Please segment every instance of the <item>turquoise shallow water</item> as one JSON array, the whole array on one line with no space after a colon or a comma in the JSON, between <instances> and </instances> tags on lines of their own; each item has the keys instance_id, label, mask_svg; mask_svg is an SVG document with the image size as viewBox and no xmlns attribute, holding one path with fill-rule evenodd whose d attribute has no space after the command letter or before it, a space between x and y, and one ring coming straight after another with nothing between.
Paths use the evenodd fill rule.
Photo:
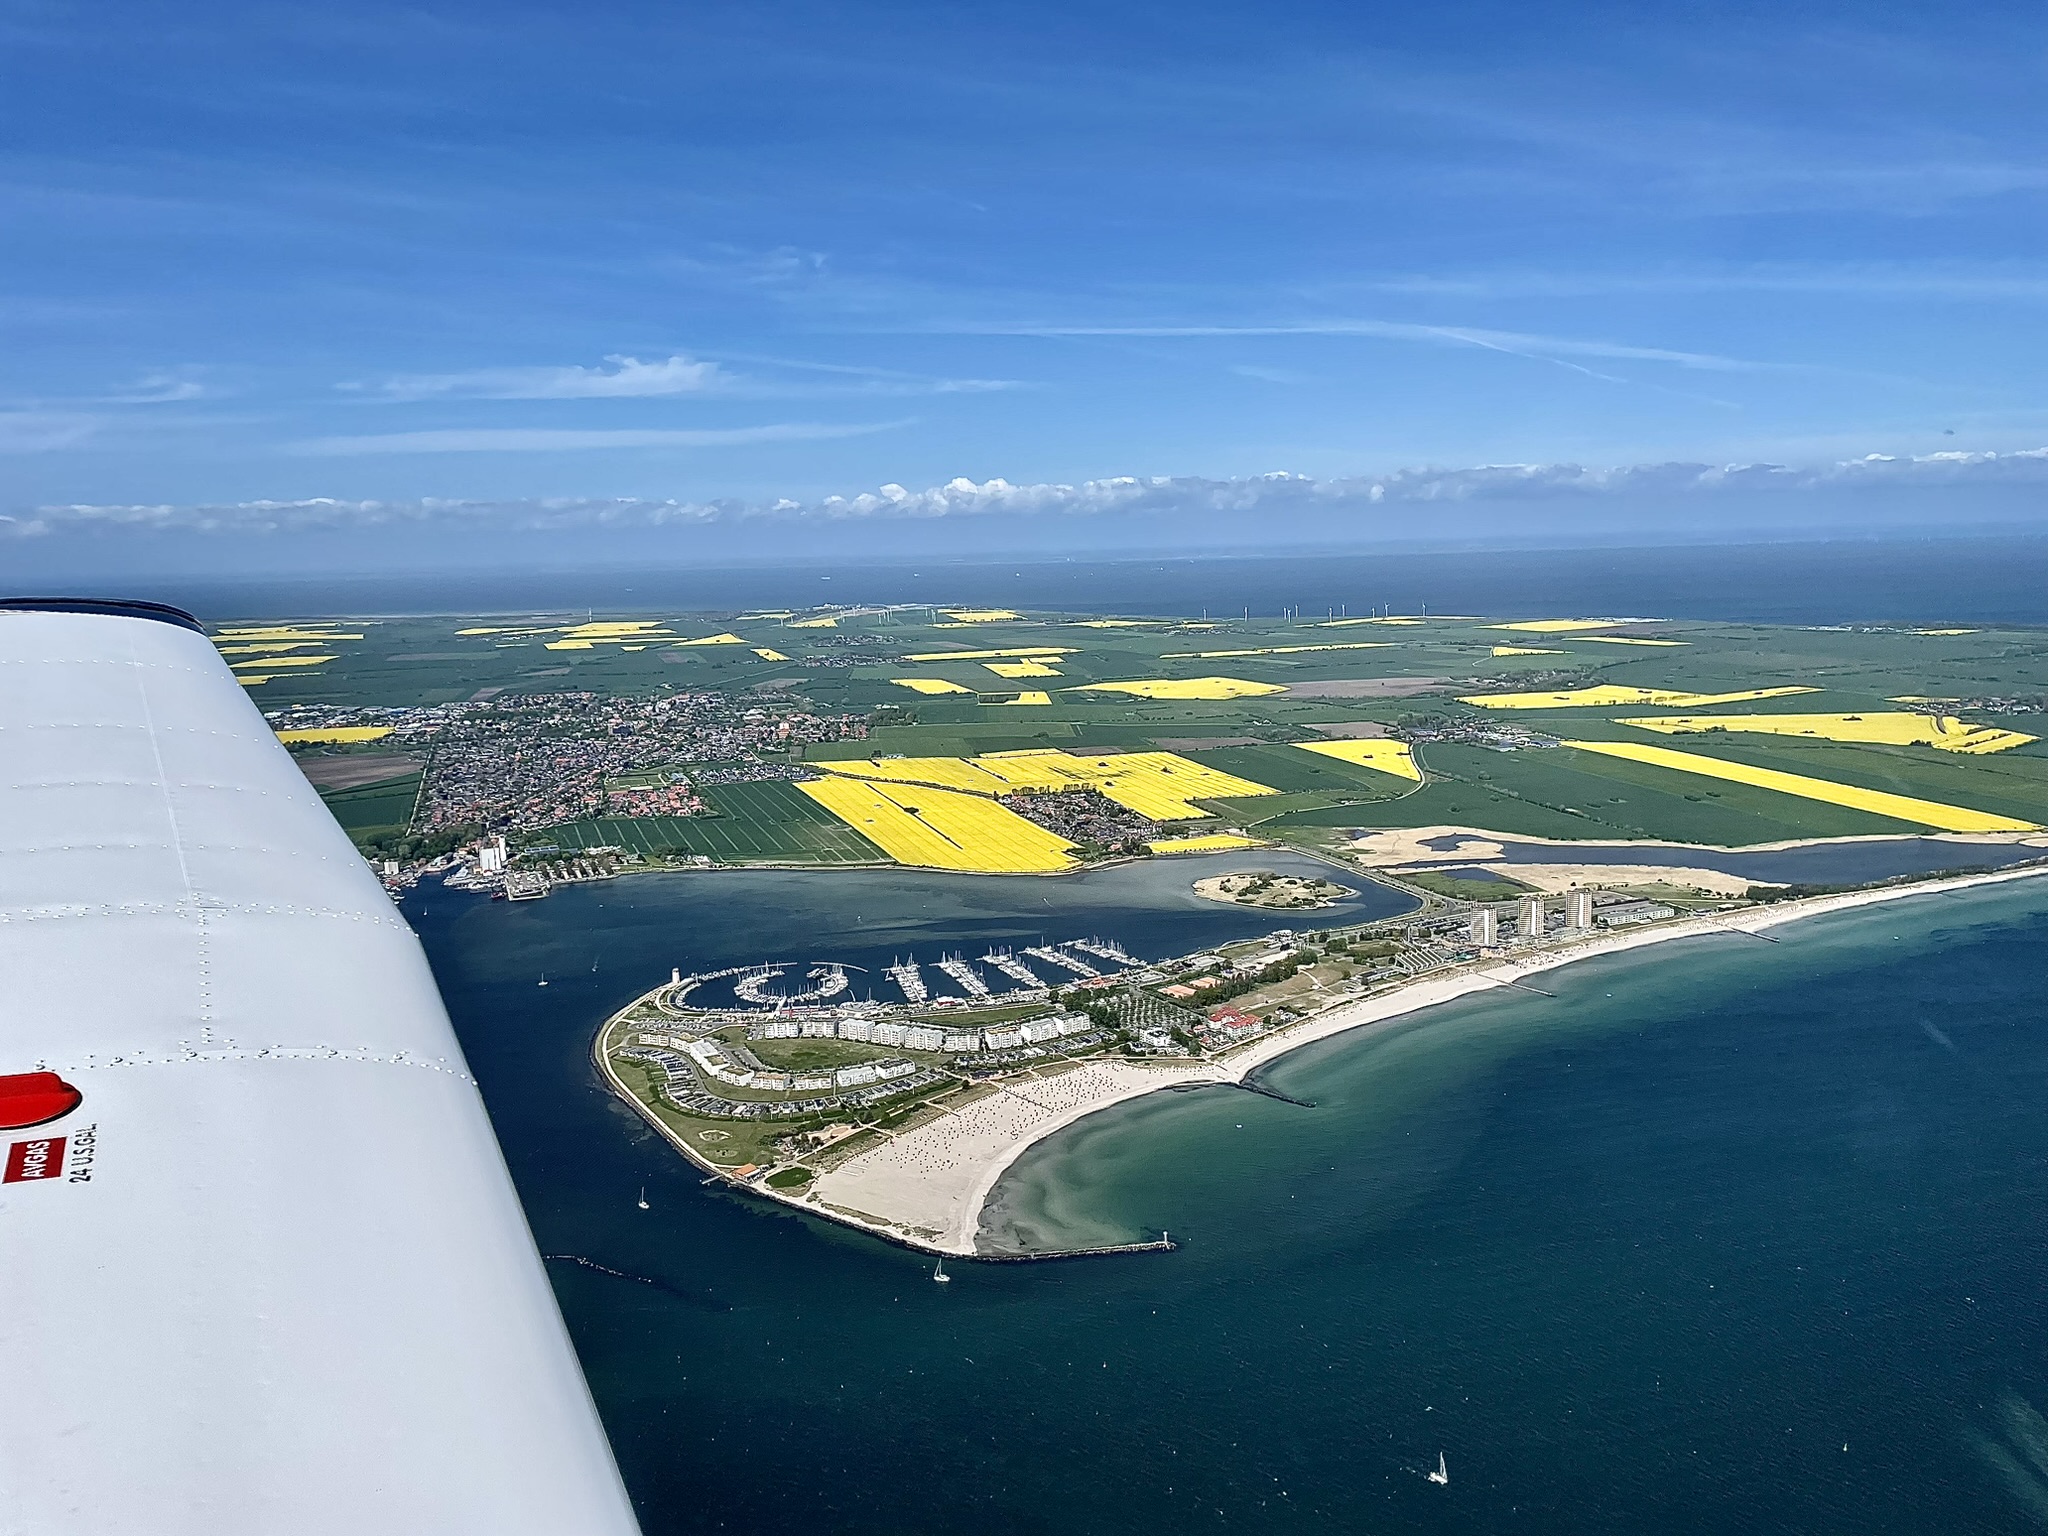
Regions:
<instances>
[{"instance_id":1,"label":"turquoise shallow water","mask_svg":"<svg viewBox=\"0 0 2048 1536\"><path fill-rule=\"evenodd\" d=\"M742 919L709 885L628 899L629 881L573 905L519 911L431 895L414 908L543 1243L658 1282L635 1284L557 1263L554 1278L648 1531L1347 1531L2011 1531L2048 1520L2048 1114L2048 880L1884 906L1783 928L1776 946L1736 937L1675 943L1549 973L1556 999L1495 994L1295 1053L1266 1074L1312 1111L1228 1089L1157 1096L1090 1119L1026 1154L1002 1189L1006 1218L1104 1237L1165 1226L1185 1245L1173 1255L1021 1266L959 1266L954 1285L932 1286L921 1262L864 1238L708 1191L593 1085L582 1052L601 1013L696 945L715 952ZM885 892L818 881L788 889L785 931L820 934L888 914ZM597 900L627 908L604 938L586 937ZM541 992L533 968L588 953ZM1450 1485L1423 1480L1441 1451Z\"/></svg>"}]
</instances>

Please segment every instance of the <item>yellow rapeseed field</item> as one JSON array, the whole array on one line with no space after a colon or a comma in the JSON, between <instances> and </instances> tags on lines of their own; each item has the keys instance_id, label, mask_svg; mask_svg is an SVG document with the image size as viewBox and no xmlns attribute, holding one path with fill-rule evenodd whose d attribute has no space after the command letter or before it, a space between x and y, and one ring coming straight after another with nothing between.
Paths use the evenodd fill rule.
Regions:
<instances>
[{"instance_id":1,"label":"yellow rapeseed field","mask_svg":"<svg viewBox=\"0 0 2048 1536\"><path fill-rule=\"evenodd\" d=\"M1663 747L1623 742L1566 741L1565 746L1678 771L1767 789L1807 799L1853 808L1898 820L1955 832L2020 832L2040 830L2035 824L2009 817L1886 792L1874 791L1798 774L1757 767Z\"/></svg>"},{"instance_id":2,"label":"yellow rapeseed field","mask_svg":"<svg viewBox=\"0 0 2048 1536\"><path fill-rule=\"evenodd\" d=\"M1549 634L1612 628L1624 623L1643 621L1623 619L1547 619L1494 624L1485 627L1502 630L1543 633Z\"/></svg>"},{"instance_id":3,"label":"yellow rapeseed field","mask_svg":"<svg viewBox=\"0 0 2048 1536\"><path fill-rule=\"evenodd\" d=\"M1283 686L1225 677L1206 677L1193 679L1158 679L1109 682L1078 686L1077 691L1112 691L1155 700L1224 700L1286 692Z\"/></svg>"},{"instance_id":4,"label":"yellow rapeseed field","mask_svg":"<svg viewBox=\"0 0 2048 1536\"><path fill-rule=\"evenodd\" d=\"M1627 717L1616 722L1667 734L1690 734L1717 731L1806 737L1837 742L1895 745L1926 745L1945 751L1979 755L2022 747L2037 737L1996 727L1972 725L1953 716L1933 716L1901 711L1858 714Z\"/></svg>"},{"instance_id":5,"label":"yellow rapeseed field","mask_svg":"<svg viewBox=\"0 0 2048 1536\"><path fill-rule=\"evenodd\" d=\"M1644 647L1682 647L1691 643L1677 640L1584 634L1577 634L1563 637L1574 641Z\"/></svg>"},{"instance_id":6,"label":"yellow rapeseed field","mask_svg":"<svg viewBox=\"0 0 2048 1536\"><path fill-rule=\"evenodd\" d=\"M1266 796L1278 791L1169 752L1132 752L1086 757L1065 753L1043 754L1081 764L1092 785L1109 798L1153 820L1193 820L1208 815L1190 802L1197 799Z\"/></svg>"},{"instance_id":7,"label":"yellow rapeseed field","mask_svg":"<svg viewBox=\"0 0 2048 1536\"><path fill-rule=\"evenodd\" d=\"M984 608L978 609L944 610L949 618L960 624L992 623L1019 620L1022 616L1016 612L1003 608Z\"/></svg>"},{"instance_id":8,"label":"yellow rapeseed field","mask_svg":"<svg viewBox=\"0 0 2048 1536\"><path fill-rule=\"evenodd\" d=\"M1303 750L1362 766L1420 783L1423 776L1413 759L1409 744L1382 738L1358 738L1294 744Z\"/></svg>"},{"instance_id":9,"label":"yellow rapeseed field","mask_svg":"<svg viewBox=\"0 0 2048 1536\"><path fill-rule=\"evenodd\" d=\"M761 659L774 662L788 662L791 658L787 655L773 648L763 647L753 647L753 653Z\"/></svg>"},{"instance_id":10,"label":"yellow rapeseed field","mask_svg":"<svg viewBox=\"0 0 2048 1536\"><path fill-rule=\"evenodd\" d=\"M1042 773L1004 773L993 762L986 767L981 759L935 756L931 757L888 757L875 760L819 761L812 765L826 772L871 781L922 784L987 796L1060 787L1056 780L1047 780Z\"/></svg>"},{"instance_id":11,"label":"yellow rapeseed field","mask_svg":"<svg viewBox=\"0 0 2048 1536\"><path fill-rule=\"evenodd\" d=\"M339 633L334 625L307 625L291 625L260 627L231 627L218 630L214 637L215 641L317 643L363 640L361 633Z\"/></svg>"},{"instance_id":12,"label":"yellow rapeseed field","mask_svg":"<svg viewBox=\"0 0 2048 1536\"><path fill-rule=\"evenodd\" d=\"M1053 750L1038 749L980 755L974 758L946 757L885 758L873 761L821 762L815 765L829 772L878 781L927 784L982 795L1053 792L1068 788L1094 788L1111 799L1154 820L1195 820L1208 815L1190 802L1200 799L1270 795L1277 791L1169 752L1139 752L1083 755Z\"/></svg>"},{"instance_id":13,"label":"yellow rapeseed field","mask_svg":"<svg viewBox=\"0 0 2048 1536\"><path fill-rule=\"evenodd\" d=\"M355 727L336 727L320 729L289 729L276 732L280 741L290 744L353 744L379 739L392 733L392 727L359 726Z\"/></svg>"},{"instance_id":14,"label":"yellow rapeseed field","mask_svg":"<svg viewBox=\"0 0 2048 1536\"><path fill-rule=\"evenodd\" d=\"M1235 834L1218 833L1200 835L1192 837L1148 842L1146 846L1154 855L1194 854L1266 846L1261 840Z\"/></svg>"},{"instance_id":15,"label":"yellow rapeseed field","mask_svg":"<svg viewBox=\"0 0 2048 1536\"><path fill-rule=\"evenodd\" d=\"M787 627L794 629L823 629L836 628L838 623L837 616L825 616L808 619L793 621Z\"/></svg>"},{"instance_id":16,"label":"yellow rapeseed field","mask_svg":"<svg viewBox=\"0 0 2048 1536\"><path fill-rule=\"evenodd\" d=\"M1559 655L1567 653L1554 649L1511 646L1493 646L1490 654L1495 657L1526 655Z\"/></svg>"},{"instance_id":17,"label":"yellow rapeseed field","mask_svg":"<svg viewBox=\"0 0 2048 1536\"><path fill-rule=\"evenodd\" d=\"M836 777L798 783L798 789L903 864L942 869L997 873L1040 873L1070 869L1075 863L1070 846L1061 839L989 799L917 785L879 784L856 778Z\"/></svg>"},{"instance_id":18,"label":"yellow rapeseed field","mask_svg":"<svg viewBox=\"0 0 2048 1536\"><path fill-rule=\"evenodd\" d=\"M1397 642L1354 642L1207 651L1188 653L1166 653L1159 659L1208 659L1246 656L1279 655L1313 652L1342 651L1393 647Z\"/></svg>"},{"instance_id":19,"label":"yellow rapeseed field","mask_svg":"<svg viewBox=\"0 0 2048 1536\"><path fill-rule=\"evenodd\" d=\"M1034 646L998 649L958 650L911 654L903 658L915 662L932 662L962 660L981 661L995 659L1056 658L1075 653L1075 647Z\"/></svg>"},{"instance_id":20,"label":"yellow rapeseed field","mask_svg":"<svg viewBox=\"0 0 2048 1536\"><path fill-rule=\"evenodd\" d=\"M725 636L709 642L682 641L674 631L655 621L613 622L599 621L562 630L563 639L546 643L544 648L551 650L589 650L601 645L616 645L643 648L651 642L676 640L682 643L741 643L737 636Z\"/></svg>"},{"instance_id":21,"label":"yellow rapeseed field","mask_svg":"<svg viewBox=\"0 0 2048 1536\"><path fill-rule=\"evenodd\" d=\"M1027 690L1019 693L1016 697L999 701L1002 706L1048 706L1052 702L1049 693L1037 690Z\"/></svg>"},{"instance_id":22,"label":"yellow rapeseed field","mask_svg":"<svg viewBox=\"0 0 2048 1536\"><path fill-rule=\"evenodd\" d=\"M1810 686L1790 686L1716 694L1704 694L1615 685L1604 685L1557 693L1521 693L1463 696L1461 702L1491 709L1526 710L1615 706L1632 704L1663 705L1694 708L1820 691Z\"/></svg>"},{"instance_id":23,"label":"yellow rapeseed field","mask_svg":"<svg viewBox=\"0 0 2048 1536\"><path fill-rule=\"evenodd\" d=\"M1426 624L1429 620L1420 616L1376 616L1372 617L1346 618L1318 622L1311 627L1351 627L1364 625L1413 626ZM1456 616L1439 616L1444 617L1460 617Z\"/></svg>"},{"instance_id":24,"label":"yellow rapeseed field","mask_svg":"<svg viewBox=\"0 0 2048 1536\"><path fill-rule=\"evenodd\" d=\"M277 656L230 663L231 667L239 671L247 669L259 669L266 672L281 668L295 668L317 666L337 659L332 655L305 656L294 655L290 656Z\"/></svg>"},{"instance_id":25,"label":"yellow rapeseed field","mask_svg":"<svg viewBox=\"0 0 2048 1536\"><path fill-rule=\"evenodd\" d=\"M469 628L457 631L458 636L510 636L528 638L555 634L563 638L546 644L545 648L553 650L588 650L600 645L636 643L643 645L647 642L680 638L661 621L595 621L577 625L542 627L526 626Z\"/></svg>"},{"instance_id":26,"label":"yellow rapeseed field","mask_svg":"<svg viewBox=\"0 0 2048 1536\"><path fill-rule=\"evenodd\" d=\"M728 631L705 637L679 641L676 648L733 645L746 644L742 637Z\"/></svg>"},{"instance_id":27,"label":"yellow rapeseed field","mask_svg":"<svg viewBox=\"0 0 2048 1536\"><path fill-rule=\"evenodd\" d=\"M327 643L327 636L321 639L284 642L267 642L233 645L216 643L220 655L229 657L260 655L312 649Z\"/></svg>"},{"instance_id":28,"label":"yellow rapeseed field","mask_svg":"<svg viewBox=\"0 0 2048 1536\"><path fill-rule=\"evenodd\" d=\"M986 670L1006 679L1056 677L1064 675L1055 668L1035 660L982 663Z\"/></svg>"},{"instance_id":29,"label":"yellow rapeseed field","mask_svg":"<svg viewBox=\"0 0 2048 1536\"><path fill-rule=\"evenodd\" d=\"M906 687L920 694L931 695L964 694L973 691L958 684L940 678L913 677L889 679L894 685Z\"/></svg>"},{"instance_id":30,"label":"yellow rapeseed field","mask_svg":"<svg viewBox=\"0 0 2048 1536\"><path fill-rule=\"evenodd\" d=\"M1974 629L1956 628L1927 628L1913 631L1915 635L1938 637L1969 635L1980 632Z\"/></svg>"}]
</instances>

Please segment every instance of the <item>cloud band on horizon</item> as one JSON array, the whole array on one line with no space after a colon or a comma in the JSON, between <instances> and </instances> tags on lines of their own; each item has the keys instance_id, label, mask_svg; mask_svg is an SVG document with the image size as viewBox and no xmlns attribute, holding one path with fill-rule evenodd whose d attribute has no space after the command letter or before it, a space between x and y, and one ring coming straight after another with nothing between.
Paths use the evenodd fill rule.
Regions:
<instances>
[{"instance_id":1,"label":"cloud band on horizon","mask_svg":"<svg viewBox=\"0 0 2048 1536\"><path fill-rule=\"evenodd\" d=\"M1266 517L1277 530L1289 519L1370 514L1397 507L1524 503L1636 505L1665 500L1766 501L1798 492L1947 491L2048 488L2048 447L2012 452L1956 452L1914 456L1873 455L1807 467L1771 464L1493 465L1457 469L1413 468L1376 476L1318 480L1285 472L1241 480L1182 477L1113 477L1077 484L1016 484L997 478L978 483L963 477L916 492L895 484L852 496L828 496L814 502L616 498L358 500L319 498L214 504L49 505L0 518L0 532L27 537L69 531L132 529L217 534L274 534L308 530L440 523L526 531L780 522L1035 517ZM703 446L732 441L775 441L885 430L899 422L857 428L765 427L726 431L539 433L525 435L605 439L576 446ZM407 451L380 446L397 440L491 437L491 432L397 434L359 441L381 445L335 452ZM1362 535L1394 533L1360 522L1351 526ZM410 451L467 451L447 446Z\"/></svg>"}]
</instances>

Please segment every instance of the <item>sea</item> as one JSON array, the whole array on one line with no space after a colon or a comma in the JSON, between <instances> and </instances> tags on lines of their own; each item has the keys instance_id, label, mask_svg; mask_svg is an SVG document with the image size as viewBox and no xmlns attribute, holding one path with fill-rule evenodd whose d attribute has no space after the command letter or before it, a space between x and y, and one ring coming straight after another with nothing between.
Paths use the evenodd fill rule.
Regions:
<instances>
[{"instance_id":1,"label":"sea","mask_svg":"<svg viewBox=\"0 0 2048 1536\"><path fill-rule=\"evenodd\" d=\"M871 871L641 874L513 905L426 885L406 898L494 1120L646 1532L670 1533L1467 1532L2013 1532L2048 1526L2048 877L1904 900L1744 935L1677 941L1546 972L1537 993L1495 991L1304 1048L1266 1067L1262 1080L1306 1106L1225 1087L1155 1095L1088 1118L1027 1152L998 1187L991 1226L1094 1243L1171 1232L1173 1252L1025 1264L956 1263L942 1287L919 1256L790 1210L710 1187L597 1082L588 1046L608 1013L669 974L771 958L882 965L895 956L1103 935L1148 958L1292 925L1399 913L1400 898L1371 889L1321 919L1204 903L1188 887L1229 856L1137 864L1055 880ZM1891 864L1915 869L1926 840L1899 839Z\"/></svg>"},{"instance_id":2,"label":"sea","mask_svg":"<svg viewBox=\"0 0 2048 1536\"><path fill-rule=\"evenodd\" d=\"M2048 621L2048 537L2002 536L1598 548L1323 551L1280 554L930 560L869 565L793 560L762 566L718 566L682 561L670 568L423 571L409 576L135 579L125 595L171 602L208 619L482 613L739 611L831 604L967 604L1068 612L1271 618L1284 614L1463 613L1500 617L1599 614L1785 624L2039 624Z\"/></svg>"}]
</instances>

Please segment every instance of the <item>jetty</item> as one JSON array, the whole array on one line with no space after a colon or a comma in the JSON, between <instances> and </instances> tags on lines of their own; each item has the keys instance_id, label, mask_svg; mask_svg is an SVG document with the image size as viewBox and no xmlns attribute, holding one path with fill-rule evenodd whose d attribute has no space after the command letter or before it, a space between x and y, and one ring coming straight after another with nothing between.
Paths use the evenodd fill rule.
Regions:
<instances>
[{"instance_id":1,"label":"jetty","mask_svg":"<svg viewBox=\"0 0 2048 1536\"><path fill-rule=\"evenodd\" d=\"M905 997L911 1004L921 1004L928 999L929 991L913 955L909 960L893 962L884 972L894 981Z\"/></svg>"},{"instance_id":2,"label":"jetty","mask_svg":"<svg viewBox=\"0 0 2048 1536\"><path fill-rule=\"evenodd\" d=\"M1043 986L1042 981L1032 970L1007 949L993 949L981 958L983 963L991 966L1003 974L1028 987L1037 988Z\"/></svg>"},{"instance_id":3,"label":"jetty","mask_svg":"<svg viewBox=\"0 0 2048 1536\"><path fill-rule=\"evenodd\" d=\"M969 997L977 998L988 997L990 989L985 981L964 958L957 954L952 956L943 956L936 967L957 982Z\"/></svg>"},{"instance_id":4,"label":"jetty","mask_svg":"<svg viewBox=\"0 0 2048 1536\"><path fill-rule=\"evenodd\" d=\"M733 991L735 996L749 1003L765 1006L782 1001L781 996L766 992L767 987L786 973L779 967L764 967L745 975L734 984Z\"/></svg>"},{"instance_id":5,"label":"jetty","mask_svg":"<svg viewBox=\"0 0 2048 1536\"><path fill-rule=\"evenodd\" d=\"M850 984L844 966L837 964L812 966L806 977L815 985L800 998L805 1001L822 1000L833 997L848 990Z\"/></svg>"},{"instance_id":6,"label":"jetty","mask_svg":"<svg viewBox=\"0 0 2048 1536\"><path fill-rule=\"evenodd\" d=\"M1092 937L1070 941L1068 948L1081 951L1120 966L1135 968L1142 963L1114 940Z\"/></svg>"},{"instance_id":7,"label":"jetty","mask_svg":"<svg viewBox=\"0 0 2048 1536\"><path fill-rule=\"evenodd\" d=\"M1024 949L1024 955L1067 969L1085 978L1097 978L1102 974L1097 968L1063 950L1048 946L1035 946Z\"/></svg>"}]
</instances>

